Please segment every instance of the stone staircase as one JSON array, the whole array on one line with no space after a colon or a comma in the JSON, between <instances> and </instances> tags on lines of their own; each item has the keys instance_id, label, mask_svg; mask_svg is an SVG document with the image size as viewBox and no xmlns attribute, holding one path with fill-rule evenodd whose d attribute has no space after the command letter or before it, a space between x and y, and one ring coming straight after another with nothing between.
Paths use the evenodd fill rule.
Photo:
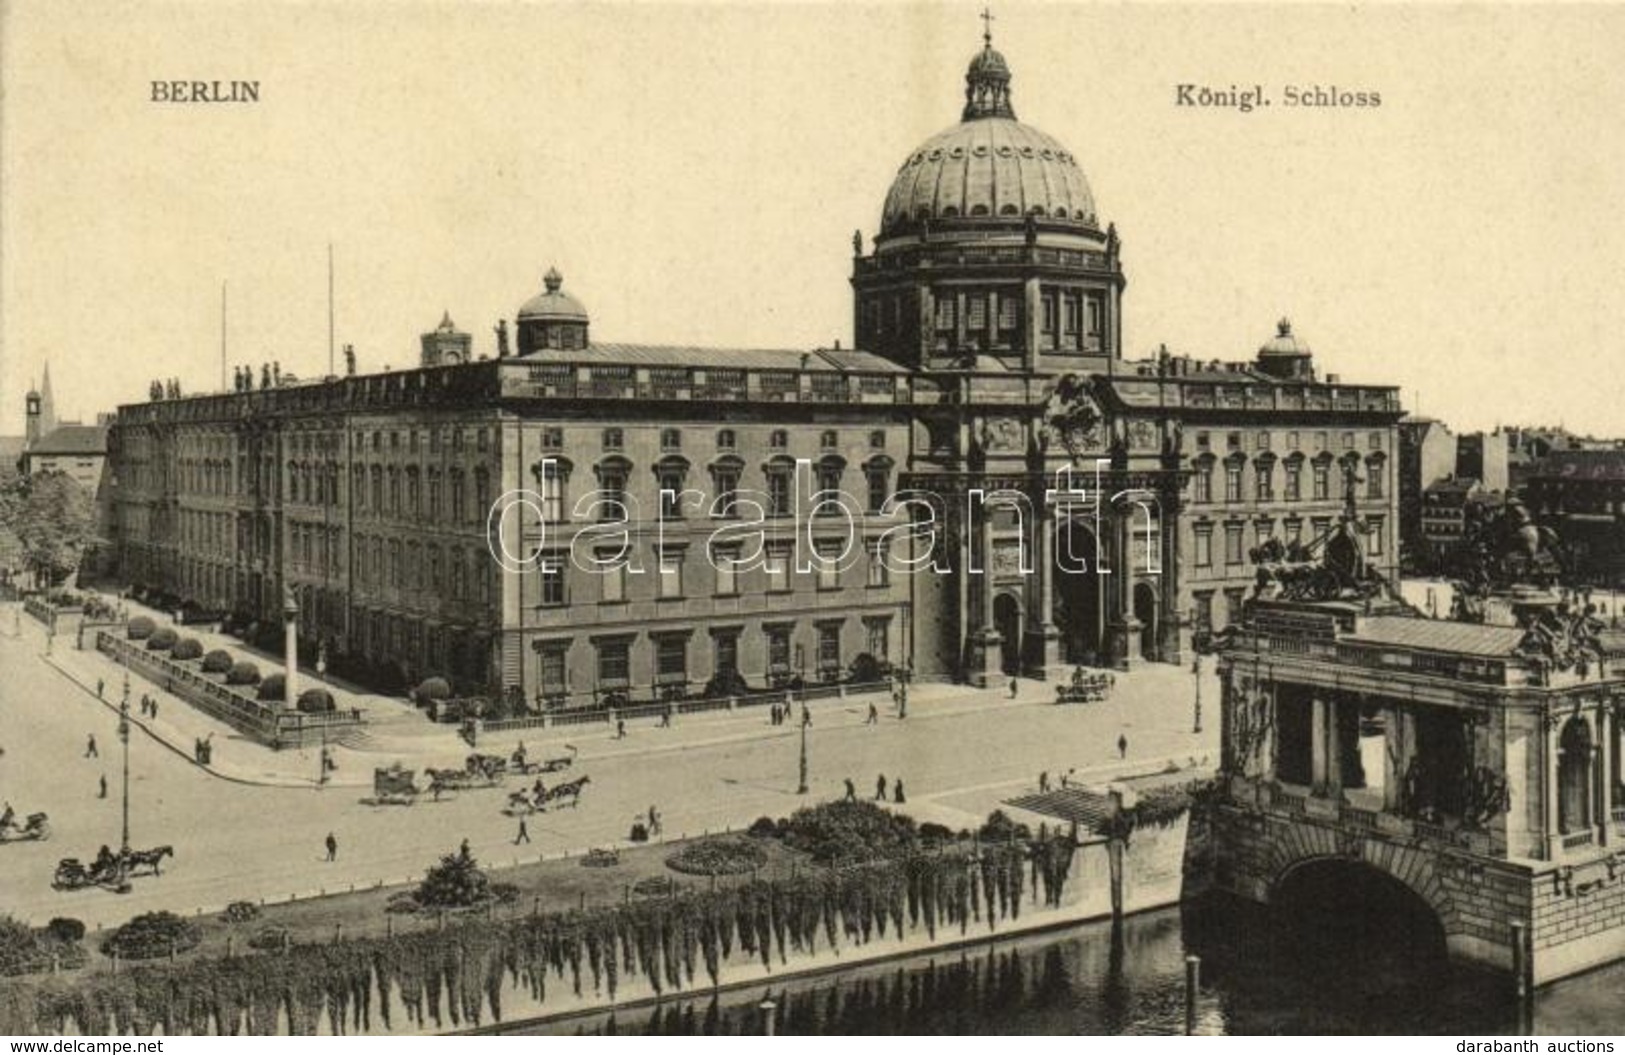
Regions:
<instances>
[{"instance_id":1,"label":"stone staircase","mask_svg":"<svg viewBox=\"0 0 1625 1055\"><path fill-rule=\"evenodd\" d=\"M1055 818L1098 833L1111 813L1111 801L1103 794L1083 788L1067 788L1047 792L1018 796L1004 801L1006 805L1041 815Z\"/></svg>"}]
</instances>

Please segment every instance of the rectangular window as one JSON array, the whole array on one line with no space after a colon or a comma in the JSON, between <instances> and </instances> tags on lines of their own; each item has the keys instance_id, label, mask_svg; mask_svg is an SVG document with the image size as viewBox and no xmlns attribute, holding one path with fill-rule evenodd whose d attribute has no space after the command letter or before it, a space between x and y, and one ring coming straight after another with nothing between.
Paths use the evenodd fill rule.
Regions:
<instances>
[{"instance_id":1,"label":"rectangular window","mask_svg":"<svg viewBox=\"0 0 1625 1055\"><path fill-rule=\"evenodd\" d=\"M1318 500L1326 500L1329 496L1329 462L1316 462L1313 467L1313 499Z\"/></svg>"},{"instance_id":2,"label":"rectangular window","mask_svg":"<svg viewBox=\"0 0 1625 1055\"><path fill-rule=\"evenodd\" d=\"M1273 462L1265 460L1255 464L1256 500L1262 502L1273 501Z\"/></svg>"},{"instance_id":3,"label":"rectangular window","mask_svg":"<svg viewBox=\"0 0 1625 1055\"><path fill-rule=\"evenodd\" d=\"M1212 466L1211 461L1198 466L1194 479L1194 501L1198 503L1210 503L1212 499Z\"/></svg>"},{"instance_id":4,"label":"rectangular window","mask_svg":"<svg viewBox=\"0 0 1625 1055\"><path fill-rule=\"evenodd\" d=\"M540 603L544 606L555 607L566 604L565 578L565 557L561 554L553 554L545 558L539 565L541 590Z\"/></svg>"},{"instance_id":5,"label":"rectangular window","mask_svg":"<svg viewBox=\"0 0 1625 1055\"><path fill-rule=\"evenodd\" d=\"M738 551L731 549L716 549L713 554L713 562L715 569L716 594L720 596L734 595L738 593L737 571Z\"/></svg>"},{"instance_id":6,"label":"rectangular window","mask_svg":"<svg viewBox=\"0 0 1625 1055\"><path fill-rule=\"evenodd\" d=\"M1302 521L1298 519L1289 519L1284 522L1285 532L1285 542L1290 546L1301 543L1302 537Z\"/></svg>"},{"instance_id":7,"label":"rectangular window","mask_svg":"<svg viewBox=\"0 0 1625 1055\"><path fill-rule=\"evenodd\" d=\"M1013 331L1017 329L1019 323L1018 306L1018 298L1011 296L1004 296L999 299L998 320L998 326L1001 331Z\"/></svg>"},{"instance_id":8,"label":"rectangular window","mask_svg":"<svg viewBox=\"0 0 1625 1055\"><path fill-rule=\"evenodd\" d=\"M729 467L718 467L713 470L713 476L717 491L717 498L713 506L719 516L729 518L736 516L736 495L739 485L739 470Z\"/></svg>"},{"instance_id":9,"label":"rectangular window","mask_svg":"<svg viewBox=\"0 0 1625 1055\"><path fill-rule=\"evenodd\" d=\"M1242 470L1239 464L1226 465L1225 502L1230 503L1236 503L1241 501L1242 489Z\"/></svg>"},{"instance_id":10,"label":"rectangular window","mask_svg":"<svg viewBox=\"0 0 1625 1055\"><path fill-rule=\"evenodd\" d=\"M1267 541L1274 536L1274 523L1272 519L1261 519L1255 522L1255 545L1261 546Z\"/></svg>"},{"instance_id":11,"label":"rectangular window","mask_svg":"<svg viewBox=\"0 0 1625 1055\"><path fill-rule=\"evenodd\" d=\"M600 685L604 687L619 688L627 686L630 680L630 643L625 641L599 642L598 649L598 672Z\"/></svg>"},{"instance_id":12,"label":"rectangular window","mask_svg":"<svg viewBox=\"0 0 1625 1055\"><path fill-rule=\"evenodd\" d=\"M1383 517L1373 517L1369 519L1370 532L1367 536L1367 552L1370 557L1382 556L1384 552L1385 521Z\"/></svg>"},{"instance_id":13,"label":"rectangular window","mask_svg":"<svg viewBox=\"0 0 1625 1055\"><path fill-rule=\"evenodd\" d=\"M775 517L788 516L790 511L791 474L785 471L771 471L767 474L768 492L768 506L767 515Z\"/></svg>"},{"instance_id":14,"label":"rectangular window","mask_svg":"<svg viewBox=\"0 0 1625 1055\"><path fill-rule=\"evenodd\" d=\"M1342 445L1344 449L1354 449L1356 445L1354 432L1345 432L1342 436Z\"/></svg>"},{"instance_id":15,"label":"rectangular window","mask_svg":"<svg viewBox=\"0 0 1625 1055\"><path fill-rule=\"evenodd\" d=\"M1290 502L1298 501L1301 497L1301 463L1297 461L1288 461L1285 467L1285 499Z\"/></svg>"},{"instance_id":16,"label":"rectangular window","mask_svg":"<svg viewBox=\"0 0 1625 1055\"><path fill-rule=\"evenodd\" d=\"M1299 432L1292 431L1287 434L1287 449L1290 451L1295 451L1299 449Z\"/></svg>"},{"instance_id":17,"label":"rectangular window","mask_svg":"<svg viewBox=\"0 0 1625 1055\"><path fill-rule=\"evenodd\" d=\"M560 450L563 446L563 428L556 426L549 426L542 429L541 441L542 447L546 450Z\"/></svg>"},{"instance_id":18,"label":"rectangular window","mask_svg":"<svg viewBox=\"0 0 1625 1055\"><path fill-rule=\"evenodd\" d=\"M1369 449L1375 451L1383 449L1383 433L1379 432L1371 432L1368 437L1368 445Z\"/></svg>"},{"instance_id":19,"label":"rectangular window","mask_svg":"<svg viewBox=\"0 0 1625 1055\"><path fill-rule=\"evenodd\" d=\"M738 675L738 638L736 633L718 633L713 636L714 658L714 670L716 674Z\"/></svg>"},{"instance_id":20,"label":"rectangular window","mask_svg":"<svg viewBox=\"0 0 1625 1055\"><path fill-rule=\"evenodd\" d=\"M679 635L667 635L657 638L657 676L663 680L685 680L687 673L687 637Z\"/></svg>"},{"instance_id":21,"label":"rectangular window","mask_svg":"<svg viewBox=\"0 0 1625 1055\"><path fill-rule=\"evenodd\" d=\"M790 588L788 569L790 550L788 546L783 544L772 544L767 547L764 557L764 569L767 581L767 591L772 592L786 591Z\"/></svg>"},{"instance_id":22,"label":"rectangular window","mask_svg":"<svg viewBox=\"0 0 1625 1055\"><path fill-rule=\"evenodd\" d=\"M1227 565L1240 565L1243 561L1243 528L1241 524L1232 523L1225 525L1225 561Z\"/></svg>"},{"instance_id":23,"label":"rectangular window","mask_svg":"<svg viewBox=\"0 0 1625 1055\"><path fill-rule=\"evenodd\" d=\"M1193 598L1195 603L1194 622L1194 629L1199 632L1211 632L1212 628L1213 606L1213 593L1209 591L1194 593Z\"/></svg>"},{"instance_id":24,"label":"rectangular window","mask_svg":"<svg viewBox=\"0 0 1625 1055\"><path fill-rule=\"evenodd\" d=\"M563 479L556 464L551 463L546 465L541 483L542 491L542 513L545 524L558 525L564 523L564 496Z\"/></svg>"},{"instance_id":25,"label":"rectangular window","mask_svg":"<svg viewBox=\"0 0 1625 1055\"><path fill-rule=\"evenodd\" d=\"M967 329L974 331L980 331L986 328L987 322L987 309L986 298L980 295L973 295L967 298L967 310L966 315Z\"/></svg>"},{"instance_id":26,"label":"rectangular window","mask_svg":"<svg viewBox=\"0 0 1625 1055\"><path fill-rule=\"evenodd\" d=\"M768 650L768 667L770 672L784 673L789 671L791 662L791 626L773 626L766 628Z\"/></svg>"},{"instance_id":27,"label":"rectangular window","mask_svg":"<svg viewBox=\"0 0 1625 1055\"><path fill-rule=\"evenodd\" d=\"M867 582L870 587L880 587L889 585L890 579L890 572L887 564L888 544L884 539L875 539L870 546L870 556Z\"/></svg>"},{"instance_id":28,"label":"rectangular window","mask_svg":"<svg viewBox=\"0 0 1625 1055\"><path fill-rule=\"evenodd\" d=\"M565 646L549 646L542 649L539 654L540 680L541 691L546 695L555 695L567 692L566 675L566 656L567 650Z\"/></svg>"},{"instance_id":29,"label":"rectangular window","mask_svg":"<svg viewBox=\"0 0 1625 1055\"><path fill-rule=\"evenodd\" d=\"M880 469L870 469L866 474L868 511L872 513L880 513L884 508L886 502L890 496L888 473Z\"/></svg>"},{"instance_id":30,"label":"rectangular window","mask_svg":"<svg viewBox=\"0 0 1625 1055\"><path fill-rule=\"evenodd\" d=\"M665 599L682 597L682 554L678 552L661 553L659 560L659 597Z\"/></svg>"},{"instance_id":31,"label":"rectangular window","mask_svg":"<svg viewBox=\"0 0 1625 1055\"><path fill-rule=\"evenodd\" d=\"M623 430L619 428L608 428L603 430L602 437L602 446L605 451L620 451L623 446Z\"/></svg>"},{"instance_id":32,"label":"rectangular window","mask_svg":"<svg viewBox=\"0 0 1625 1055\"><path fill-rule=\"evenodd\" d=\"M1260 431L1256 434L1255 443L1256 450L1261 451L1266 451L1270 450L1270 435L1268 431Z\"/></svg>"},{"instance_id":33,"label":"rectangular window","mask_svg":"<svg viewBox=\"0 0 1625 1055\"><path fill-rule=\"evenodd\" d=\"M660 470L658 478L660 490L660 514L662 519L668 520L681 519L683 515L680 495L684 488L684 472L678 468L664 468Z\"/></svg>"},{"instance_id":34,"label":"rectangular window","mask_svg":"<svg viewBox=\"0 0 1625 1055\"><path fill-rule=\"evenodd\" d=\"M942 296L937 298L935 308L935 326L940 331L953 331L956 325L955 316L955 300L950 296Z\"/></svg>"},{"instance_id":35,"label":"rectangular window","mask_svg":"<svg viewBox=\"0 0 1625 1055\"><path fill-rule=\"evenodd\" d=\"M840 673L842 665L841 661L840 624L826 624L818 627L818 662L820 673L827 678Z\"/></svg>"},{"instance_id":36,"label":"rectangular window","mask_svg":"<svg viewBox=\"0 0 1625 1055\"><path fill-rule=\"evenodd\" d=\"M1195 529L1194 538L1194 562L1196 567L1212 567L1212 531L1211 526L1199 526Z\"/></svg>"},{"instance_id":37,"label":"rectangular window","mask_svg":"<svg viewBox=\"0 0 1625 1055\"><path fill-rule=\"evenodd\" d=\"M839 544L819 542L816 549L818 559L816 563L817 573L817 588L821 590L832 590L840 588L838 558L841 552Z\"/></svg>"},{"instance_id":38,"label":"rectangular window","mask_svg":"<svg viewBox=\"0 0 1625 1055\"><path fill-rule=\"evenodd\" d=\"M1081 305L1079 296L1075 294L1069 294L1065 296L1064 311L1064 332L1072 339L1069 344L1075 342L1080 329L1081 315Z\"/></svg>"},{"instance_id":39,"label":"rectangular window","mask_svg":"<svg viewBox=\"0 0 1625 1055\"><path fill-rule=\"evenodd\" d=\"M888 659L889 645L889 632L890 620L886 618L865 619L865 647L867 652L877 660L884 661Z\"/></svg>"},{"instance_id":40,"label":"rectangular window","mask_svg":"<svg viewBox=\"0 0 1625 1055\"><path fill-rule=\"evenodd\" d=\"M1244 591L1238 588L1231 588L1224 591L1226 603L1226 613L1227 625L1239 626L1243 623Z\"/></svg>"},{"instance_id":41,"label":"rectangular window","mask_svg":"<svg viewBox=\"0 0 1625 1055\"><path fill-rule=\"evenodd\" d=\"M1382 499L1385 494L1385 464L1379 459L1367 465L1367 499Z\"/></svg>"},{"instance_id":42,"label":"rectangular window","mask_svg":"<svg viewBox=\"0 0 1625 1055\"><path fill-rule=\"evenodd\" d=\"M604 466L599 473L599 482L600 500L598 507L601 520L624 520L630 515L625 503L626 474L619 466Z\"/></svg>"}]
</instances>

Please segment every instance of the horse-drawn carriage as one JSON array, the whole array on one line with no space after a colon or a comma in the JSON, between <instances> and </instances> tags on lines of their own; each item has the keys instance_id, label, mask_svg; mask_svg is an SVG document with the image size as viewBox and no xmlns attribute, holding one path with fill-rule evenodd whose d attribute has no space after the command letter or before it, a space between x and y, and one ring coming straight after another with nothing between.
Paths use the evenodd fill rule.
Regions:
<instances>
[{"instance_id":1,"label":"horse-drawn carriage","mask_svg":"<svg viewBox=\"0 0 1625 1055\"><path fill-rule=\"evenodd\" d=\"M1074 670L1069 683L1057 687L1057 704L1101 702L1105 700L1115 686L1115 676L1108 671L1090 671L1079 665Z\"/></svg>"},{"instance_id":2,"label":"horse-drawn carriage","mask_svg":"<svg viewBox=\"0 0 1625 1055\"><path fill-rule=\"evenodd\" d=\"M412 805L421 792L415 784L415 772L404 768L398 762L388 767L375 768L372 803L380 805Z\"/></svg>"},{"instance_id":3,"label":"horse-drawn carriage","mask_svg":"<svg viewBox=\"0 0 1625 1055\"><path fill-rule=\"evenodd\" d=\"M541 760L529 760L522 743L513 753L507 761L508 771L527 776L545 773L554 773L568 770L574 763L578 750L575 746L566 744L565 748L570 753Z\"/></svg>"},{"instance_id":4,"label":"horse-drawn carriage","mask_svg":"<svg viewBox=\"0 0 1625 1055\"><path fill-rule=\"evenodd\" d=\"M161 875L161 863L164 858L173 855L173 848L167 845L147 850L123 850L114 852L104 845L96 857L88 866L75 858L67 858L60 861L53 878L52 886L60 890L73 890L95 885L115 886L147 869L153 875Z\"/></svg>"},{"instance_id":5,"label":"horse-drawn carriage","mask_svg":"<svg viewBox=\"0 0 1625 1055\"><path fill-rule=\"evenodd\" d=\"M442 792L494 787L501 783L507 772L507 760L500 756L475 753L468 756L463 769L446 769L426 768L425 772L430 782L430 790L437 795Z\"/></svg>"},{"instance_id":6,"label":"horse-drawn carriage","mask_svg":"<svg viewBox=\"0 0 1625 1055\"><path fill-rule=\"evenodd\" d=\"M22 824L17 823L14 812L9 810L4 815L0 815L0 843L20 841L43 840L49 838L50 830L47 813L42 812L30 813Z\"/></svg>"},{"instance_id":7,"label":"horse-drawn carriage","mask_svg":"<svg viewBox=\"0 0 1625 1055\"><path fill-rule=\"evenodd\" d=\"M585 775L549 788L539 779L532 788L510 793L503 812L510 816L524 816L537 812L544 812L550 807L556 808L577 806L584 787L590 782L590 776Z\"/></svg>"}]
</instances>

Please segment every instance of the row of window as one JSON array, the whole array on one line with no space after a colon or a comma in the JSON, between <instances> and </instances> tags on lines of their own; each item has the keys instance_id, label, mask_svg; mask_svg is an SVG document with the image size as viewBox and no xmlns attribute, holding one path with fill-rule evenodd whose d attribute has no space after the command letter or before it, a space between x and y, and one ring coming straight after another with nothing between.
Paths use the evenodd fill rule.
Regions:
<instances>
[{"instance_id":1,"label":"row of window","mask_svg":"<svg viewBox=\"0 0 1625 1055\"><path fill-rule=\"evenodd\" d=\"M625 430L619 427L609 427L601 431L601 446L605 452L619 452L625 450ZM683 450L683 433L681 429L667 427L660 431L660 449L664 452L677 452ZM564 450L564 429L560 426L546 426L541 431L541 443L544 450ZM717 450L727 452L738 450L739 437L735 429L717 430L715 441ZM778 451L787 450L789 446L789 430L775 429L769 433L769 449ZM825 430L820 433L820 449L827 451L840 449L840 437L837 430ZM884 450L886 446L886 434L884 430L872 430L868 436L868 446L874 450Z\"/></svg>"},{"instance_id":2,"label":"row of window","mask_svg":"<svg viewBox=\"0 0 1625 1055\"><path fill-rule=\"evenodd\" d=\"M399 430L374 430L369 433L358 430L354 436L354 447L356 451L370 450L376 452L386 449L396 453L402 449L403 432ZM427 447L431 453L439 452L443 446L455 451L465 450L468 429L461 427L443 426L426 430ZM492 445L492 430L485 428L474 429L474 448L481 453L489 452ZM404 431L405 447L410 454L420 450L420 431L413 429Z\"/></svg>"},{"instance_id":3,"label":"row of window","mask_svg":"<svg viewBox=\"0 0 1625 1055\"><path fill-rule=\"evenodd\" d=\"M770 623L762 627L768 675L813 674L826 678L839 675L844 669L842 638L845 619L819 619L815 624L816 636L811 668L802 647L793 643L799 625L795 622ZM594 640L597 689L603 691L627 689L633 687L633 654L637 639L635 635ZM689 676L690 632L684 631L667 633L649 632L654 649L654 679L656 684L686 681ZM567 659L571 641L545 641L537 644L540 691L546 695L570 693ZM716 675L739 675L739 649L741 630L714 630L710 635L712 643L712 672ZM890 616L864 617L865 650L881 662L889 659Z\"/></svg>"},{"instance_id":4,"label":"row of window","mask_svg":"<svg viewBox=\"0 0 1625 1055\"><path fill-rule=\"evenodd\" d=\"M1275 501L1275 469L1277 462L1272 455L1252 460L1254 501ZM1212 503L1215 461L1211 457L1197 459L1193 467L1192 496L1195 503ZM1303 500L1303 467L1306 460L1301 456L1290 456L1280 461L1284 474L1283 500L1290 502ZM1365 460L1365 499L1378 500L1385 498L1386 459L1379 454ZM1311 498L1318 501L1331 499L1331 472L1333 464L1329 457L1323 456L1308 463L1311 470ZM1224 464L1224 503L1242 502L1245 461L1230 458Z\"/></svg>"},{"instance_id":5,"label":"row of window","mask_svg":"<svg viewBox=\"0 0 1625 1055\"><path fill-rule=\"evenodd\" d=\"M1258 430L1252 434L1252 449L1260 452L1272 450L1272 433L1268 430ZM1228 451L1243 451L1246 434L1240 431L1231 431L1225 435L1225 446ZM1384 433L1379 430L1367 433L1367 450L1380 451L1384 446ZM1208 431L1196 432L1196 446L1199 451L1212 450L1212 437ZM1351 430L1341 433L1341 447L1345 450L1355 450L1357 446L1357 434ZM1296 451L1300 449L1300 432L1290 431L1285 434L1286 451ZM1322 451L1329 450L1329 432L1319 431L1314 434L1315 448Z\"/></svg>"},{"instance_id":6,"label":"row of window","mask_svg":"<svg viewBox=\"0 0 1625 1055\"><path fill-rule=\"evenodd\" d=\"M470 601L483 605L490 601L495 567L486 551L416 541L363 536L357 536L355 555L355 582L364 587L428 591L456 603Z\"/></svg>"},{"instance_id":7,"label":"row of window","mask_svg":"<svg viewBox=\"0 0 1625 1055\"><path fill-rule=\"evenodd\" d=\"M698 503L680 500L690 484L690 465L685 459L675 457L661 460L655 467L661 518L674 521L691 514L736 517L745 464L742 459L720 460L708 467L713 489ZM598 518L606 520L630 519L627 496L633 468L632 462L618 455L605 458L595 466ZM532 468L541 499L542 516L547 524L565 523L574 512L568 496L569 466L561 459L545 459ZM794 508L795 463L786 457L763 466L760 496L765 497L764 514L770 517L789 516ZM891 495L889 460L884 456L872 459L864 466L866 513L880 514ZM813 466L818 491L839 492L843 489L845 462L837 457L826 457ZM820 504L815 511L819 515L840 515L834 504Z\"/></svg>"},{"instance_id":8,"label":"row of window","mask_svg":"<svg viewBox=\"0 0 1625 1055\"><path fill-rule=\"evenodd\" d=\"M765 546L760 560L747 567L742 561L740 547L715 547L710 554L715 597L739 596L747 576L760 575L760 588L767 593L791 592L793 547L790 542L770 542ZM541 606L558 607L571 604L568 553L547 554L538 566ZM657 599L678 599L686 597L684 579L686 549L669 547L655 553L652 563ZM597 580L599 602L618 603L628 601L629 560L623 559L590 572L583 572L575 581ZM843 570L839 563L844 544L836 540L816 543L817 559L811 562L818 590L837 590L843 587ZM883 588L891 583L885 541L876 539L867 544L866 586ZM599 558L608 561L616 555L606 550Z\"/></svg>"},{"instance_id":9,"label":"row of window","mask_svg":"<svg viewBox=\"0 0 1625 1055\"><path fill-rule=\"evenodd\" d=\"M1246 563L1244 536L1245 521L1231 521L1222 525L1223 556L1225 566L1237 566ZM1282 521L1281 541L1289 546L1319 538L1330 529L1332 517L1311 517L1311 535L1307 541L1303 536L1304 520L1293 517ZM1193 527L1194 549L1192 560L1195 567L1208 568L1214 565L1213 539L1215 524L1197 522ZM1369 532L1365 537L1366 556L1383 556L1385 517L1368 517ZM1254 521L1255 545L1259 545L1276 536L1275 519L1263 518Z\"/></svg>"}]
</instances>

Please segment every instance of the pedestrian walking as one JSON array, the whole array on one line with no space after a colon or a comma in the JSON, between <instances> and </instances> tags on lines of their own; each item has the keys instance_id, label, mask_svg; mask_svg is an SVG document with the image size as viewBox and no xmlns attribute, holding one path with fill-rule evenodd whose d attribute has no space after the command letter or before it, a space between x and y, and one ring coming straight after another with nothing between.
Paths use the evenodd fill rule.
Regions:
<instances>
[{"instance_id":1,"label":"pedestrian walking","mask_svg":"<svg viewBox=\"0 0 1625 1055\"><path fill-rule=\"evenodd\" d=\"M338 844L334 833L330 832L326 835L325 844L327 854L326 859L329 862L335 862L338 848Z\"/></svg>"},{"instance_id":2,"label":"pedestrian walking","mask_svg":"<svg viewBox=\"0 0 1625 1055\"><path fill-rule=\"evenodd\" d=\"M527 844L531 842L525 817L519 817L518 830L514 843L516 846L522 842Z\"/></svg>"},{"instance_id":3,"label":"pedestrian walking","mask_svg":"<svg viewBox=\"0 0 1625 1055\"><path fill-rule=\"evenodd\" d=\"M897 804L904 804L906 801L902 779L898 778L893 783L894 798L893 801Z\"/></svg>"},{"instance_id":4,"label":"pedestrian walking","mask_svg":"<svg viewBox=\"0 0 1625 1055\"><path fill-rule=\"evenodd\" d=\"M84 758L94 758L99 757L96 740L93 734L87 736L87 745Z\"/></svg>"},{"instance_id":5,"label":"pedestrian walking","mask_svg":"<svg viewBox=\"0 0 1625 1055\"><path fill-rule=\"evenodd\" d=\"M1063 774L1060 780L1060 785L1063 789L1070 788L1072 781L1075 771L1075 767L1070 767L1066 774Z\"/></svg>"},{"instance_id":6,"label":"pedestrian walking","mask_svg":"<svg viewBox=\"0 0 1625 1055\"><path fill-rule=\"evenodd\" d=\"M104 688L104 682L102 679L98 679L97 684L97 695L99 699L103 698Z\"/></svg>"},{"instance_id":7,"label":"pedestrian walking","mask_svg":"<svg viewBox=\"0 0 1625 1055\"><path fill-rule=\"evenodd\" d=\"M856 802L856 796L855 785L851 778L845 778L844 782L845 786L845 800L851 802Z\"/></svg>"},{"instance_id":8,"label":"pedestrian walking","mask_svg":"<svg viewBox=\"0 0 1625 1055\"><path fill-rule=\"evenodd\" d=\"M1128 742L1126 734L1120 734L1117 744L1120 756L1120 759L1126 758L1126 753L1128 746Z\"/></svg>"},{"instance_id":9,"label":"pedestrian walking","mask_svg":"<svg viewBox=\"0 0 1625 1055\"><path fill-rule=\"evenodd\" d=\"M1018 692L1018 682L1016 678L1012 677L1009 683L1009 699L1016 699Z\"/></svg>"},{"instance_id":10,"label":"pedestrian walking","mask_svg":"<svg viewBox=\"0 0 1625 1055\"><path fill-rule=\"evenodd\" d=\"M802 727L810 727L812 724L812 718L808 705L803 701L802 710Z\"/></svg>"},{"instance_id":11,"label":"pedestrian walking","mask_svg":"<svg viewBox=\"0 0 1625 1055\"><path fill-rule=\"evenodd\" d=\"M882 773L877 779L875 801L885 801L887 794L887 781Z\"/></svg>"},{"instance_id":12,"label":"pedestrian walking","mask_svg":"<svg viewBox=\"0 0 1625 1055\"><path fill-rule=\"evenodd\" d=\"M150 701L149 708L149 714L152 719L156 719L158 711L158 702L155 697Z\"/></svg>"},{"instance_id":13,"label":"pedestrian walking","mask_svg":"<svg viewBox=\"0 0 1625 1055\"><path fill-rule=\"evenodd\" d=\"M624 719L617 719L617 730L616 739L626 739L626 729Z\"/></svg>"},{"instance_id":14,"label":"pedestrian walking","mask_svg":"<svg viewBox=\"0 0 1625 1055\"><path fill-rule=\"evenodd\" d=\"M1049 790L1049 776L1047 771L1041 771L1038 780L1039 793L1047 793Z\"/></svg>"},{"instance_id":15,"label":"pedestrian walking","mask_svg":"<svg viewBox=\"0 0 1625 1055\"><path fill-rule=\"evenodd\" d=\"M108 788L106 776L104 774L99 777L99 789L98 798L102 799L106 799L108 794Z\"/></svg>"},{"instance_id":16,"label":"pedestrian walking","mask_svg":"<svg viewBox=\"0 0 1625 1055\"><path fill-rule=\"evenodd\" d=\"M872 725L878 723L878 708L874 702L870 701L868 705L868 713L866 723Z\"/></svg>"},{"instance_id":17,"label":"pedestrian walking","mask_svg":"<svg viewBox=\"0 0 1625 1055\"><path fill-rule=\"evenodd\" d=\"M662 828L661 816L655 805L651 805L648 812L649 830L651 836L657 836L661 834Z\"/></svg>"}]
</instances>

